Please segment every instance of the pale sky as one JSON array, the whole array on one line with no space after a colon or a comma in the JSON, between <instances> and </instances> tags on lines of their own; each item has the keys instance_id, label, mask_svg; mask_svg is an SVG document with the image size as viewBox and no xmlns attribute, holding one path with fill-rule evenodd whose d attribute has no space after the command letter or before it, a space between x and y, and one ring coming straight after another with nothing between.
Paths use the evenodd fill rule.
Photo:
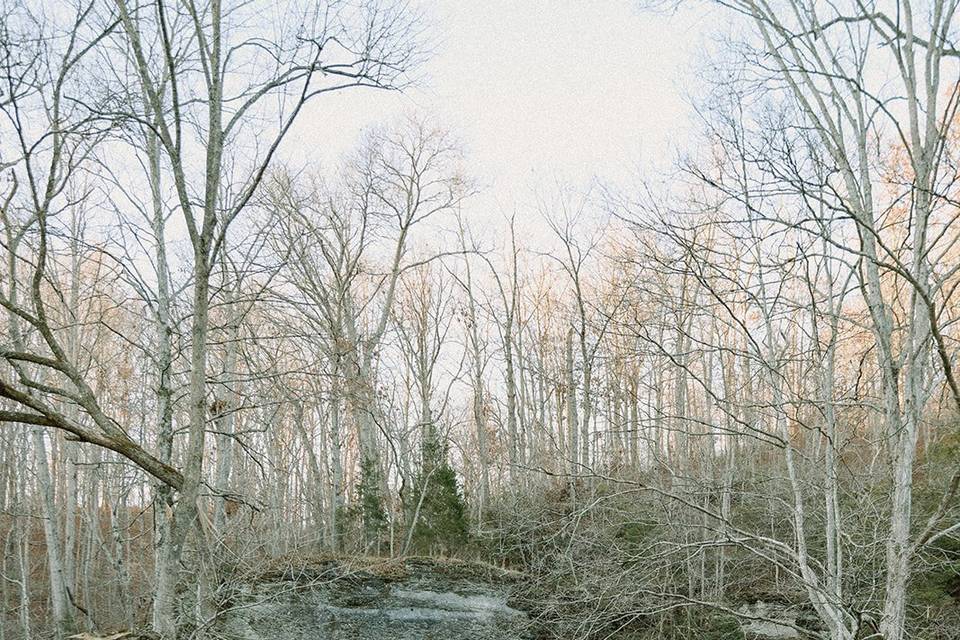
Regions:
<instances>
[{"instance_id":1,"label":"pale sky","mask_svg":"<svg viewBox=\"0 0 960 640\"><path fill-rule=\"evenodd\" d=\"M466 149L468 171L483 190L466 208L478 215L494 215L531 205L534 193L560 182L580 187L596 177L609 182L621 182L668 163L690 124L690 109L684 96L692 85L697 49L703 46L710 15L688 11L667 15L641 11L636 0L555 1L539 0L424 0L419 4L431 23L435 51L422 70L423 82L402 94L363 90L325 96L308 107L292 137L297 158L306 158L331 171L339 157L353 147L364 127L392 122L398 113L413 112L432 118L450 130Z\"/></svg>"}]
</instances>

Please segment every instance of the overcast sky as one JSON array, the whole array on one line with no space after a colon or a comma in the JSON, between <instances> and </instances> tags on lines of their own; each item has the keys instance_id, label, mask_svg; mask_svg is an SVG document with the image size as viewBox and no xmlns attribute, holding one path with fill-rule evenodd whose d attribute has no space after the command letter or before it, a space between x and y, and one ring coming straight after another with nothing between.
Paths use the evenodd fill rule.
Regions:
<instances>
[{"instance_id":1,"label":"overcast sky","mask_svg":"<svg viewBox=\"0 0 960 640\"><path fill-rule=\"evenodd\" d=\"M355 144L363 128L396 119L396 113L415 112L431 117L450 130L465 146L469 170L484 189L468 206L478 215L498 214L533 203L533 193L549 188L558 181L579 187L595 177L619 183L637 174L639 168L663 165L684 135L691 117L683 92L689 90L709 16L689 11L668 16L639 11L637 1L625 0L425 0L419 3L431 24L434 52L422 71L423 82L402 94L372 91L342 92L314 102L294 132L293 147L328 170Z\"/></svg>"}]
</instances>

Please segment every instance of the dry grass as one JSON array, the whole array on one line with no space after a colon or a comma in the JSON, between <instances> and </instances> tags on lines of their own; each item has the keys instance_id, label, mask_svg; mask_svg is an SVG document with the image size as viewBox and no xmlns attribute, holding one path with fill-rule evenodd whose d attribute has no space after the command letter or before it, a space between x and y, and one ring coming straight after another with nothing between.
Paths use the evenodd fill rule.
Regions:
<instances>
[{"instance_id":1,"label":"dry grass","mask_svg":"<svg viewBox=\"0 0 960 640\"><path fill-rule=\"evenodd\" d=\"M255 569L240 576L241 580L252 583L281 580L334 580L356 575L361 575L378 578L387 582L398 581L423 573L430 573L444 577L464 579L480 579L496 582L509 582L523 578L523 573L501 568L492 564L449 557L412 556L400 558L322 553L309 555L299 554L280 556L259 564Z\"/></svg>"}]
</instances>

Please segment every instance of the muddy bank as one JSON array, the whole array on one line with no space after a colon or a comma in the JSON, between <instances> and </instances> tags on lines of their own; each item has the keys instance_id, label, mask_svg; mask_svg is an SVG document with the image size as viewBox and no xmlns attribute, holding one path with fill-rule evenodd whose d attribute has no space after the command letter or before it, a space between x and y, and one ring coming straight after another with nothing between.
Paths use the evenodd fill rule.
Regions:
<instances>
[{"instance_id":1,"label":"muddy bank","mask_svg":"<svg viewBox=\"0 0 960 640\"><path fill-rule=\"evenodd\" d=\"M240 584L223 608L211 630L231 640L521 640L530 637L527 617L511 598L521 576L487 566L461 562L420 559L409 559L404 561L353 561L325 560L306 564L271 567L255 578Z\"/></svg>"}]
</instances>

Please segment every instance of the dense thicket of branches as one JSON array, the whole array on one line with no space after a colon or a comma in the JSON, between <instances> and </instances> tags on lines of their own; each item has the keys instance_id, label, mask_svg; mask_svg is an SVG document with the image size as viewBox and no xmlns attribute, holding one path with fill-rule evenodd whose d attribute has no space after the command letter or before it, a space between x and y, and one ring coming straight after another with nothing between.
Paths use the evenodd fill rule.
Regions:
<instances>
[{"instance_id":1,"label":"dense thicket of branches","mask_svg":"<svg viewBox=\"0 0 960 640\"><path fill-rule=\"evenodd\" d=\"M957 377L960 267L957 2L723 2L741 33L708 72L700 108L702 144L679 163L666 188L564 190L511 218L463 216L475 187L454 136L419 118L368 132L338 170L324 175L275 157L304 103L359 86L400 89L418 63L418 17L403 2L247 3L93 0L41 8L0 1L0 316L0 547L0 640L101 628L149 626L165 637L201 637L234 576L268 557L316 554L457 554L530 572L524 596L548 633L563 638L740 637L734 619L762 615L742 606L758 600L794 607L798 631L829 640L956 638L960 624L960 389Z\"/></svg>"}]
</instances>

